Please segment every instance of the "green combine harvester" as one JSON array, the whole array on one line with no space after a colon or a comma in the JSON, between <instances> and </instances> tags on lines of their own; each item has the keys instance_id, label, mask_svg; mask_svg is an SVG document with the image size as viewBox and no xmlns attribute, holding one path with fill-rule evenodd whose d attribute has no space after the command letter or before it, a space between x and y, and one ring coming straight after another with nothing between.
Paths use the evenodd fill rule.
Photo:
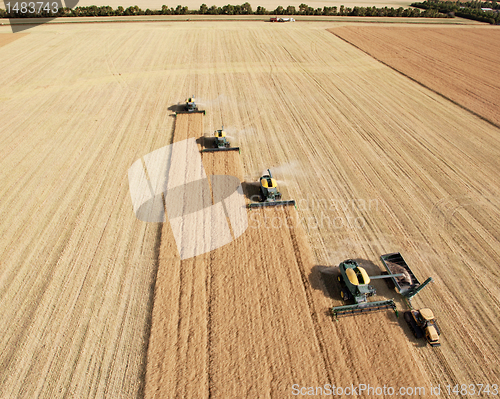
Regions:
<instances>
[{"instance_id":1,"label":"green combine harvester","mask_svg":"<svg viewBox=\"0 0 500 399\"><path fill-rule=\"evenodd\" d=\"M342 315L354 314L386 309L391 308L399 315L393 299L375 302L368 302L367 298L376 294L375 288L369 284L371 280L390 278L398 293L402 295L411 310L413 308L411 304L411 299L416 295L433 280L430 276L424 283L420 283L400 253L391 253L380 256L387 271L383 274L378 276L369 276L363 268L358 265L356 261L352 260L346 260L339 265L340 273L338 280L341 286L341 296L346 302L351 301L355 303L331 308L331 311L335 318Z\"/></svg>"},{"instance_id":2,"label":"green combine harvester","mask_svg":"<svg viewBox=\"0 0 500 399\"><path fill-rule=\"evenodd\" d=\"M276 180L272 176L271 172L268 168L268 173L260 177L260 202L255 202L248 205L249 208L264 207L272 206L293 205L295 206L295 200L281 201L281 194L278 190L277 184Z\"/></svg>"},{"instance_id":3,"label":"green combine harvester","mask_svg":"<svg viewBox=\"0 0 500 399\"><path fill-rule=\"evenodd\" d=\"M206 152L227 151L240 151L239 147L231 147L231 143L227 140L226 133L223 129L224 129L223 125L220 130L216 130L214 133L213 148L206 148L202 150L202 152Z\"/></svg>"},{"instance_id":4,"label":"green combine harvester","mask_svg":"<svg viewBox=\"0 0 500 399\"><path fill-rule=\"evenodd\" d=\"M203 113L205 116L205 110L199 110L194 97L191 97L186 100L184 107L184 110L178 111L177 110L176 114L195 113Z\"/></svg>"},{"instance_id":5,"label":"green combine harvester","mask_svg":"<svg viewBox=\"0 0 500 399\"><path fill-rule=\"evenodd\" d=\"M402 276L402 274L396 274L373 276L369 276L364 268L360 267L355 260L349 259L339 264L340 273L338 280L341 286L341 297L346 302L353 302L355 303L331 308L332 315L337 319L338 316L356 314L387 309L391 308L399 315L393 299L383 301L371 302L366 301L368 298L376 294L375 288L369 284L371 280L376 279L392 278Z\"/></svg>"}]
</instances>

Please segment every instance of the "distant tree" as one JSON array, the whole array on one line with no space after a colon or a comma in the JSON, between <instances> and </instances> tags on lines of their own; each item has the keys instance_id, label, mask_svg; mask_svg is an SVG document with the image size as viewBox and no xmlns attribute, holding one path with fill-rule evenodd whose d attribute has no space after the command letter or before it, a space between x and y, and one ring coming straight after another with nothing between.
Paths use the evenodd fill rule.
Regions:
<instances>
[{"instance_id":1,"label":"distant tree","mask_svg":"<svg viewBox=\"0 0 500 399\"><path fill-rule=\"evenodd\" d=\"M296 13L296 8L293 6L288 6L286 10L286 14L289 15L295 15Z\"/></svg>"},{"instance_id":2,"label":"distant tree","mask_svg":"<svg viewBox=\"0 0 500 399\"><path fill-rule=\"evenodd\" d=\"M188 13L188 8L189 7L185 6L178 5L175 10L175 14L178 15L184 15Z\"/></svg>"},{"instance_id":3,"label":"distant tree","mask_svg":"<svg viewBox=\"0 0 500 399\"><path fill-rule=\"evenodd\" d=\"M322 14L325 15L334 15L333 12L334 7L329 7L325 6L324 5Z\"/></svg>"},{"instance_id":4,"label":"distant tree","mask_svg":"<svg viewBox=\"0 0 500 399\"><path fill-rule=\"evenodd\" d=\"M222 14L229 15L233 15L235 14L234 7L235 6L229 5L229 4L222 7Z\"/></svg>"},{"instance_id":5,"label":"distant tree","mask_svg":"<svg viewBox=\"0 0 500 399\"><path fill-rule=\"evenodd\" d=\"M247 2L246 2L241 6L242 10L242 13L245 14L252 14L253 12L251 5Z\"/></svg>"},{"instance_id":6,"label":"distant tree","mask_svg":"<svg viewBox=\"0 0 500 399\"><path fill-rule=\"evenodd\" d=\"M274 15L283 15L284 11L284 8L282 6L278 6L273 12Z\"/></svg>"},{"instance_id":7,"label":"distant tree","mask_svg":"<svg viewBox=\"0 0 500 399\"><path fill-rule=\"evenodd\" d=\"M217 15L218 13L218 8L214 5L210 7L208 11L208 14L213 15Z\"/></svg>"}]
</instances>

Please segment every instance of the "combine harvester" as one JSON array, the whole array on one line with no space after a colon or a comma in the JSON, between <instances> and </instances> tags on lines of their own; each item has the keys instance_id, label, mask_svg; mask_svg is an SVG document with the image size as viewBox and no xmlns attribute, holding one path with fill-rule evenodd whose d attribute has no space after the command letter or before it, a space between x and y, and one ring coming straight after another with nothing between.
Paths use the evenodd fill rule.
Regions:
<instances>
[{"instance_id":1,"label":"combine harvester","mask_svg":"<svg viewBox=\"0 0 500 399\"><path fill-rule=\"evenodd\" d=\"M340 274L338 280L341 286L341 297L346 302L354 300L354 304L345 305L331 308L331 312L337 321L337 316L350 315L381 310L392 308L398 316L397 309L393 299L382 301L372 302L368 302L367 298L376 294L375 288L369 284L371 280L375 279L394 278L403 276L403 274L394 274L373 276L369 276L364 268L360 267L355 260L349 259L339 264Z\"/></svg>"},{"instance_id":2,"label":"combine harvester","mask_svg":"<svg viewBox=\"0 0 500 399\"><path fill-rule=\"evenodd\" d=\"M195 101L194 97L191 97L186 100L184 107L184 110L178 111L177 110L176 114L195 113L203 113L205 116L205 110L198 110L198 107Z\"/></svg>"},{"instance_id":3,"label":"combine harvester","mask_svg":"<svg viewBox=\"0 0 500 399\"><path fill-rule=\"evenodd\" d=\"M277 184L276 180L272 176L271 172L268 168L268 174L264 175L260 177L260 189L261 195L260 202L255 202L248 205L249 208L264 207L270 206L293 205L295 206L295 200L281 201L281 194L278 190Z\"/></svg>"},{"instance_id":4,"label":"combine harvester","mask_svg":"<svg viewBox=\"0 0 500 399\"><path fill-rule=\"evenodd\" d=\"M213 148L206 148L201 151L204 152L227 151L240 151L239 147L230 147L230 143L227 139L226 137L226 133L223 129L225 128L222 125L222 129L214 131L214 135Z\"/></svg>"}]
</instances>

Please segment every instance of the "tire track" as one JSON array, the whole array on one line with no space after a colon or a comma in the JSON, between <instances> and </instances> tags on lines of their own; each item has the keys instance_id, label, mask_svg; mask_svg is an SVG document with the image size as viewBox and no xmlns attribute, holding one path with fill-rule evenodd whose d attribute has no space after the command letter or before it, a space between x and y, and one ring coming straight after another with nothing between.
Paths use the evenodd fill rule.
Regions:
<instances>
[{"instance_id":1,"label":"tire track","mask_svg":"<svg viewBox=\"0 0 500 399\"><path fill-rule=\"evenodd\" d=\"M312 323L316 341L321 353L324 369L327 373L330 385L334 385L334 376L332 372L333 365L329 360L325 342L318 317L315 308L311 290L311 286L306 273L307 273L302 261L302 256L295 232L295 228L290 229L290 235L296 255L298 269L302 282L306 298L307 305L309 309L310 318ZM286 103L286 95L282 86L277 83L274 70L276 67L276 63L268 58L270 63L270 71L269 73L275 89L278 93L282 103ZM291 112L291 116L296 125L297 126L301 126L295 112ZM267 55L262 45L260 48L266 59ZM296 61L290 53L283 47L282 47L289 55L292 60ZM287 216L291 217L289 210L286 211ZM304 137L308 137L305 133L305 129L301 129L304 133ZM296 228L302 228L297 223ZM296 216L295 220L297 220L297 212Z\"/></svg>"},{"instance_id":2,"label":"tire track","mask_svg":"<svg viewBox=\"0 0 500 399\"><path fill-rule=\"evenodd\" d=\"M296 230L297 228L301 228L298 221L296 212L294 212L297 225L293 228L289 229L294 249L296 255L298 271L302 281L305 295L315 336L315 339L320 350L323 362L324 368L328 376L328 383L334 386L335 380L332 371L334 364L329 361L327 348L318 316L315 310L315 306L311 290L311 285L307 276L307 272L304 264L302 260L303 251L302 251L297 239ZM286 213L287 217L293 217L291 214L290 209L286 209Z\"/></svg>"}]
</instances>

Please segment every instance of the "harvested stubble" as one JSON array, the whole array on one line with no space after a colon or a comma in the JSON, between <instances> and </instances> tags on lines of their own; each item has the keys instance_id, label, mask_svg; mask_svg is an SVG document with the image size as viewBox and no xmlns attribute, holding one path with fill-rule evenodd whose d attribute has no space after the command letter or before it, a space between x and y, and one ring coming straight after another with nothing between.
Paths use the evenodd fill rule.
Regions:
<instances>
[{"instance_id":1,"label":"harvested stubble","mask_svg":"<svg viewBox=\"0 0 500 399\"><path fill-rule=\"evenodd\" d=\"M146 397L238 397L285 396L290 394L293 383L305 387L313 381L335 384L347 371L364 370L361 381L380 382L372 368L403 365L410 356L406 344L406 337L391 323L377 321L377 316L366 316L363 328L359 328L359 321L347 320L337 329L329 331L332 321L314 301L311 283L318 284L311 272L314 262L305 234L299 222L295 208L288 207L260 208L249 212L249 227L243 235L224 247L191 259L179 260L168 222L163 228L147 367ZM228 174L243 177L238 153L234 152L203 153L203 161L207 174ZM178 115L173 141L201 136L200 115ZM358 344L378 341L383 341L399 356L387 356L375 361L377 345L370 347ZM419 373L413 373L411 378L414 383L429 382ZM365 338L366 329L374 323L378 331ZM394 335L395 329L400 334L387 343L385 334ZM392 378L402 383L399 376L392 374ZM367 364L366 357L370 358L371 364Z\"/></svg>"},{"instance_id":2,"label":"harvested stubble","mask_svg":"<svg viewBox=\"0 0 500 399\"><path fill-rule=\"evenodd\" d=\"M327 23L266 24L261 22L178 22L151 24L117 24L42 26L16 41L0 48L0 113L7 116L0 125L0 193L2 197L0 224L0 291L2 306L0 353L0 397L136 397L140 387L150 288L154 276L158 225L138 221L132 211L126 171L135 160L170 143L173 120L169 107L191 94L203 99L207 131L224 125L240 148L246 180L254 180L268 166L283 183L284 198L294 198L316 262L299 277L303 288L294 284L290 296L311 298L303 308L261 319L259 314L278 307L284 293L269 282L268 294L252 316L264 328L274 329L295 319L310 347L309 322L299 311L308 310L321 351L302 354L307 365L319 356L328 377L305 381L307 385L325 383L418 386L445 384L494 382L500 374L499 265L500 187L498 179L500 144L498 129L390 69L323 29ZM221 397L249 386L247 380L227 382L227 392L220 388L221 374L206 373L208 311L194 310L208 308L206 265L181 269L174 250L164 249L161 260L175 266L158 274L172 283L163 287L165 309L155 314L168 341L156 361L158 368L150 382L164 377L165 386L178 396L208 396L210 385ZM432 307L443 331L441 348L431 350L413 338L405 323L390 312L343 319L335 324L325 310L341 303L334 275L321 272L347 258L362 259L370 274L381 272L380 254L400 250L420 280L432 275L436 281L416 297L413 305ZM287 369L300 373L301 363L285 363L284 354L273 363L270 355L264 366L285 377L276 396L291 396ZM255 277L259 283L274 279L275 268L282 270L276 259ZM246 363L230 355L213 359L234 365L234 376ZM381 299L395 295L381 282L374 282ZM231 275L236 286L258 283L239 280ZM273 378L264 371L258 387ZM173 243L163 225L163 241ZM225 302L212 308L228 310ZM278 351L268 341L269 352ZM271 388L258 396L270 396Z\"/></svg>"}]
</instances>

